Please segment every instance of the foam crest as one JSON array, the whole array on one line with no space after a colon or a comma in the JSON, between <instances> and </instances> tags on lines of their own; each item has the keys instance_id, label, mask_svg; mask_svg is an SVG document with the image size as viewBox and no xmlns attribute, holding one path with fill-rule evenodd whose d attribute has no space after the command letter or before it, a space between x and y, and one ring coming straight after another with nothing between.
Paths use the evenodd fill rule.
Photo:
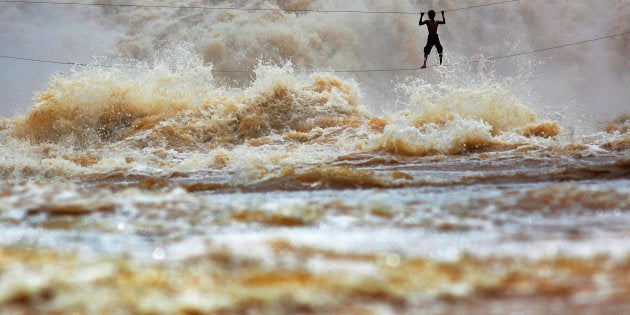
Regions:
<instances>
[{"instance_id":1,"label":"foam crest","mask_svg":"<svg viewBox=\"0 0 630 315\"><path fill-rule=\"evenodd\" d=\"M110 68L92 66L75 69L69 76L55 75L47 89L40 93L35 105L25 116L5 121L2 127L7 145L18 147L26 158L5 163L4 173L16 178L25 171L63 176L99 173L164 174L170 172L185 172L208 168L237 170L235 179L247 182L264 180L284 167L333 162L342 156L365 152L372 153L385 152L410 156L447 155L508 149L549 138L543 145L547 145L561 132L557 122L539 120L531 109L524 105L506 88L489 80L469 83L431 85L416 79L398 89L407 94L407 111L387 112L381 118L363 107L362 88L355 82L329 73L297 74L290 62L282 66L259 63L252 83L246 87L220 87L215 84L211 65L205 65L185 44L157 54L151 62L121 65ZM43 158L47 166L39 163L38 158Z\"/></svg>"},{"instance_id":2,"label":"foam crest","mask_svg":"<svg viewBox=\"0 0 630 315\"><path fill-rule=\"evenodd\" d=\"M171 62L172 67L163 62L157 62L151 67L145 64L135 64L132 69L127 65L106 68L95 66L74 69L70 76L57 75L52 78L46 90L38 94L33 108L23 117L16 119L13 123L13 133L19 137L28 139L35 143L48 142L67 142L71 144L90 144L103 140L115 140L123 137L131 129L141 127L139 123L143 120L159 121L198 104L202 99L218 92L212 83L211 67L202 65L200 60L192 58L187 64Z\"/></svg>"},{"instance_id":3,"label":"foam crest","mask_svg":"<svg viewBox=\"0 0 630 315\"><path fill-rule=\"evenodd\" d=\"M436 85L428 84L421 80L415 80L405 87L409 97L409 105L414 112L413 125L420 127L429 123L442 124L458 116L465 119L482 120L491 127L491 133L495 136L503 132L514 131L537 121L536 116L531 109L521 104L517 98L508 90L500 85L487 82L482 82L471 87L459 87L444 83Z\"/></svg>"},{"instance_id":4,"label":"foam crest","mask_svg":"<svg viewBox=\"0 0 630 315\"><path fill-rule=\"evenodd\" d=\"M27 139L34 143L51 142L85 145L126 140L139 147L151 146L190 147L208 142L213 146L243 143L247 139L263 137L275 132L281 133L290 130L309 133L313 128L343 125L347 120L360 119L365 115L358 106L360 97L355 83L343 81L328 74L316 74L307 79L301 80L292 73L291 66L280 67L260 65L256 71L256 79L249 88L226 90L213 86L212 67L203 65L201 61L193 59L189 64L177 64L173 67L161 62L150 68L138 66L132 71L119 67L111 69L96 67L75 70L70 77L54 76L46 90L39 94L34 107L23 117L15 119L10 129L17 137Z\"/></svg>"},{"instance_id":5,"label":"foam crest","mask_svg":"<svg viewBox=\"0 0 630 315\"><path fill-rule=\"evenodd\" d=\"M438 154L454 154L473 151L478 151L495 143L491 134L491 126L484 122L470 119L463 119L458 117L441 125L433 123L424 125L422 129L400 123L393 125L389 125L385 128L383 136L380 140L380 146L388 152L410 155L422 156Z\"/></svg>"},{"instance_id":6,"label":"foam crest","mask_svg":"<svg viewBox=\"0 0 630 315\"><path fill-rule=\"evenodd\" d=\"M559 135L561 130L556 122L539 120L532 109L522 104L506 87L486 81L471 84L465 87L460 87L444 83L437 85L428 84L419 79L400 87L408 96L408 110L394 115L395 123L387 125L384 129L383 137L377 140L378 146L389 152L411 155L455 154L493 149L502 146L512 147L519 144L527 144L532 137L550 138Z\"/></svg>"}]
</instances>

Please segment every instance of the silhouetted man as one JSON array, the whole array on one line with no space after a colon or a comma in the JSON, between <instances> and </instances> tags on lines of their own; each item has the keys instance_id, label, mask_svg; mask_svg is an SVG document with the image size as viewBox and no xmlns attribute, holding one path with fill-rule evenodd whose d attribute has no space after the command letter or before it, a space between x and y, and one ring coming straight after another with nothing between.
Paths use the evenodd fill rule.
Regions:
<instances>
[{"instance_id":1,"label":"silhouetted man","mask_svg":"<svg viewBox=\"0 0 630 315\"><path fill-rule=\"evenodd\" d=\"M432 48L434 46L436 47L439 55L440 63L442 65L443 48L441 44L437 33L438 25L441 24L445 24L444 11L441 11L443 21L435 21L435 11L431 10L428 12L429 20L421 21L425 13L423 11L421 14L419 25L427 25L428 32L429 32L426 45L424 48L424 61L422 69L426 68L426 62Z\"/></svg>"}]
</instances>

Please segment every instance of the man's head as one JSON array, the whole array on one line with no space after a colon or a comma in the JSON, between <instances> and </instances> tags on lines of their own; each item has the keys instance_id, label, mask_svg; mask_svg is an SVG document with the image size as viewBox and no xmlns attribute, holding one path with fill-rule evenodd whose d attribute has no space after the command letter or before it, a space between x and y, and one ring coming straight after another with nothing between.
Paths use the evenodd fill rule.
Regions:
<instances>
[{"instance_id":1,"label":"man's head","mask_svg":"<svg viewBox=\"0 0 630 315\"><path fill-rule=\"evenodd\" d=\"M429 12L428 10L428 15L430 19L434 19L435 17L435 12L434 10L430 10Z\"/></svg>"}]
</instances>

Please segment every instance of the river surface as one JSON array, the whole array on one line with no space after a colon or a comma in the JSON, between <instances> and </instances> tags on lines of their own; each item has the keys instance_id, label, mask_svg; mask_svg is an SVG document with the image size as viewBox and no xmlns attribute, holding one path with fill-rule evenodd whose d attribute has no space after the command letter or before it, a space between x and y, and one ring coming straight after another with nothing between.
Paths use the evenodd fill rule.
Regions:
<instances>
[{"instance_id":1,"label":"river surface","mask_svg":"<svg viewBox=\"0 0 630 315\"><path fill-rule=\"evenodd\" d=\"M321 13L266 10L275 4L246 1L245 7L266 8L261 12L207 14L204 24L215 20L214 37L187 38L199 44L168 47L151 57L152 43L142 41L172 31L173 15L189 30L203 17L184 9L170 15L149 15L165 8L101 8L95 21L118 21L128 30L118 41L117 52L133 54L134 59L109 58L52 75L25 112L0 121L0 314L60 313L149 314L619 314L630 311L630 122L628 114L601 121L575 107L563 111L539 104L537 71L514 64L511 74L493 73L506 67L492 63L462 70L448 65L415 72L393 83L387 75L336 73L329 68L394 67L408 61L422 61L411 53L383 61L386 51L361 51L351 22L331 18L315 19ZM483 10L520 16L533 5L522 2ZM280 8L329 8L321 2L278 1ZM581 6L573 2L561 5L578 17L597 2ZM402 1L393 9L366 3L370 10L412 9L411 2ZM267 30L228 38L226 34L254 26ZM406 52L420 51L421 43L407 48L403 36L393 42ZM251 67L251 72L224 73L226 67ZM564 86L583 86L564 71ZM457 21L447 34L465 31ZM612 51L607 57L612 65L619 61ZM465 51L465 43L450 45ZM71 11L79 15L92 8ZM255 50L242 50L248 42Z\"/></svg>"}]
</instances>

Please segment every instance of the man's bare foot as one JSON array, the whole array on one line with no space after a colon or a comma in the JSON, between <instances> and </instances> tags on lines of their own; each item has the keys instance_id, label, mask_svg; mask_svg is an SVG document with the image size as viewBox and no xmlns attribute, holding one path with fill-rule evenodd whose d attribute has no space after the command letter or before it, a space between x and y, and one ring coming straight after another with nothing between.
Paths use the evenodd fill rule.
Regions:
<instances>
[{"instance_id":1,"label":"man's bare foot","mask_svg":"<svg viewBox=\"0 0 630 315\"><path fill-rule=\"evenodd\" d=\"M426 69L426 65L424 65L419 69Z\"/></svg>"}]
</instances>

